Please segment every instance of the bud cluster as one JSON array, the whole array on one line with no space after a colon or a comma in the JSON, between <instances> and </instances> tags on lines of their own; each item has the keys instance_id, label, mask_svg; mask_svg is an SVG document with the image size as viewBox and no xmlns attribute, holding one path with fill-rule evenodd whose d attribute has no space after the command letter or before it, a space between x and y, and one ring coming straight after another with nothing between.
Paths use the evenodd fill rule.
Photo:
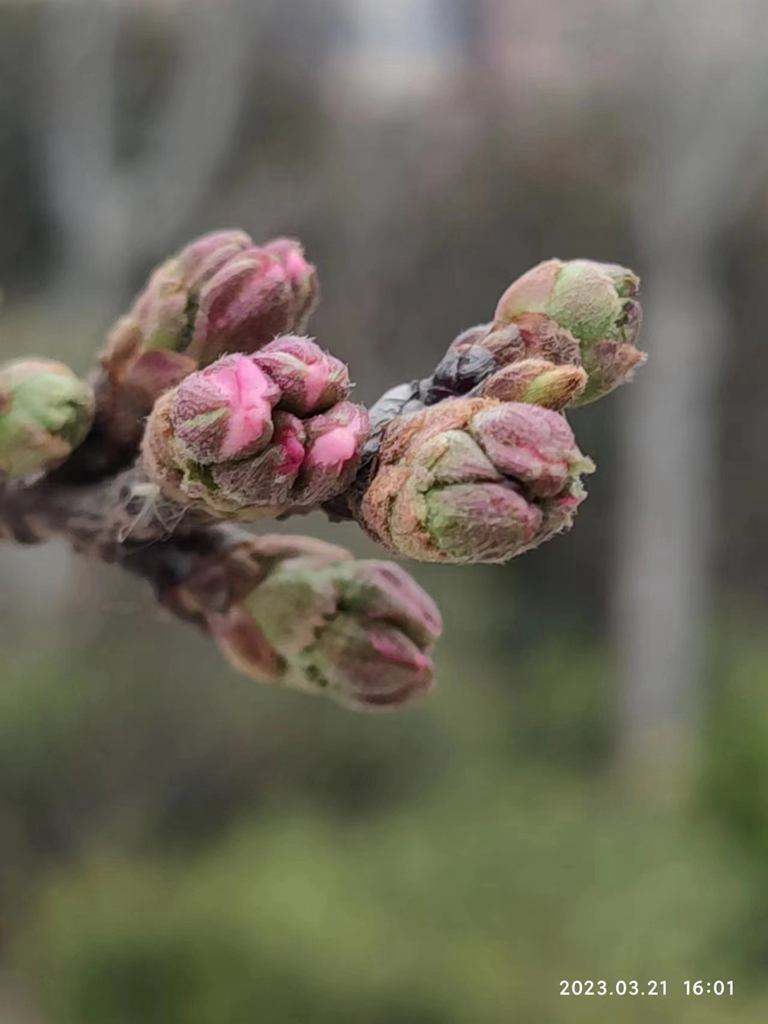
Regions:
<instances>
[{"instance_id":1,"label":"bud cluster","mask_svg":"<svg viewBox=\"0 0 768 1024\"><path fill-rule=\"evenodd\" d=\"M534 405L483 398L447 400L407 419L394 421L384 434L378 469L359 501L356 513L367 530L390 551L419 560L457 563L502 562L531 549L571 526L574 515L585 494L579 477L594 470L592 462L579 451L568 423L559 413Z\"/></svg>"},{"instance_id":2,"label":"bud cluster","mask_svg":"<svg viewBox=\"0 0 768 1024\"><path fill-rule=\"evenodd\" d=\"M454 341L449 351L448 364L453 365L460 354L467 363L477 353L473 394L530 402L557 409L570 405L582 405L597 400L627 381L646 356L634 346L640 329L641 310L637 297L639 279L628 268L585 260L561 261L553 258L538 265L512 283L499 300L492 323L468 329ZM509 367L525 363L523 378ZM481 354L492 357L491 367L482 364Z\"/></svg>"},{"instance_id":3,"label":"bud cluster","mask_svg":"<svg viewBox=\"0 0 768 1024\"><path fill-rule=\"evenodd\" d=\"M569 528L585 495L580 478L595 468L581 452L562 410L594 401L629 380L646 356L635 346L640 324L637 276L623 267L584 260L542 262L511 284L499 301L492 321L461 333L430 376L393 387L369 410L349 400L352 387L346 366L303 334L318 297L317 276L298 242L282 238L257 246L245 232L230 230L204 235L158 267L109 338L93 389L60 363L33 359L0 365L0 493L33 496L25 508L39 513L43 494L56 514L38 522L9 515L15 538L65 533L74 544L143 574L177 616L204 625L231 663L250 676L329 696L354 708L393 708L430 689L433 681L432 648L442 628L434 603L406 573L393 563L355 560L343 550L300 538L256 538L216 519L253 520L321 507L332 517L355 518L381 545L398 555L433 563L503 563ZM48 480L37 476L59 466L82 444L74 459Z\"/></svg>"},{"instance_id":4,"label":"bud cluster","mask_svg":"<svg viewBox=\"0 0 768 1024\"><path fill-rule=\"evenodd\" d=\"M387 562L355 560L345 553L330 559L313 553L277 561L266 573L257 573L249 586L240 584L239 598L226 612L208 612L205 616L206 626L233 667L253 678L328 696L352 708L376 710L397 707L429 691L435 678L430 652L442 629L439 612L431 599L400 566ZM254 538L252 544L257 548L270 538Z\"/></svg>"},{"instance_id":5,"label":"bud cluster","mask_svg":"<svg viewBox=\"0 0 768 1024\"><path fill-rule=\"evenodd\" d=\"M252 518L278 514L290 507L311 507L335 497L350 485L359 465L362 448L370 430L366 408L347 401L351 386L345 365L318 347L311 339L289 336L278 338L253 355L228 355L202 370L192 373L156 403L145 432L143 459L148 474L167 496L216 514Z\"/></svg>"},{"instance_id":6,"label":"bud cluster","mask_svg":"<svg viewBox=\"0 0 768 1024\"><path fill-rule=\"evenodd\" d=\"M319 294L315 268L306 260L300 243L287 239L277 239L259 246L243 231L228 230L209 233L189 245L154 271L129 313L116 322L101 360L108 383L108 416L124 420L118 425L122 436L129 436L136 423L150 411L156 399L195 369L210 364L225 353L253 353L280 335L304 331Z\"/></svg>"},{"instance_id":7,"label":"bud cluster","mask_svg":"<svg viewBox=\"0 0 768 1024\"><path fill-rule=\"evenodd\" d=\"M92 423L94 408L93 390L64 364L46 359L19 359L0 366L0 476L21 477L52 469L64 462L85 438Z\"/></svg>"}]
</instances>

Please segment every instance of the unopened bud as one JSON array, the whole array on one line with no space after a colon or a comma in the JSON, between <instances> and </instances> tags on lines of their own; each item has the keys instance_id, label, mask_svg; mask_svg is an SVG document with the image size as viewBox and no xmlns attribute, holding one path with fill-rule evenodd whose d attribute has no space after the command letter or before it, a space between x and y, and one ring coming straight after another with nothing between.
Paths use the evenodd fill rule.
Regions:
<instances>
[{"instance_id":1,"label":"unopened bud","mask_svg":"<svg viewBox=\"0 0 768 1024\"><path fill-rule=\"evenodd\" d=\"M188 460L207 465L245 458L258 453L267 445L273 433L272 410L280 396L280 389L250 358L234 355L225 357L203 370L187 377L175 390L170 412L170 421L179 450Z\"/></svg>"},{"instance_id":2,"label":"unopened bud","mask_svg":"<svg viewBox=\"0 0 768 1024\"><path fill-rule=\"evenodd\" d=\"M380 464L357 509L359 518L374 536L393 551L419 560L455 562L502 562L536 546L567 527L584 496L579 477L593 470L592 462L581 454L565 419L553 411L533 405L484 399L460 399L443 402L388 430L381 448Z\"/></svg>"},{"instance_id":3,"label":"unopened bud","mask_svg":"<svg viewBox=\"0 0 768 1024\"><path fill-rule=\"evenodd\" d=\"M94 401L91 387L79 378L64 364L46 359L19 359L0 366L0 475L19 477L54 468L66 460L85 438L93 421Z\"/></svg>"},{"instance_id":4,"label":"unopened bud","mask_svg":"<svg viewBox=\"0 0 768 1024\"><path fill-rule=\"evenodd\" d=\"M190 496L201 499L206 506L217 512L235 514L244 520L279 514L290 506L303 504L296 495L296 482L305 459L306 445L306 428L301 420L289 413L278 411L273 414L273 435L267 447L257 456L222 463L201 474L196 468L190 468L187 492Z\"/></svg>"},{"instance_id":5,"label":"unopened bud","mask_svg":"<svg viewBox=\"0 0 768 1024\"><path fill-rule=\"evenodd\" d=\"M303 331L319 294L314 266L308 263L298 242L282 238L257 247L244 231L215 231L193 242L155 270L129 312L115 323L101 358L104 374L99 401L101 417L119 443L128 446L138 441L139 423L150 411L157 398L187 374L230 352L252 353L269 344L276 336Z\"/></svg>"},{"instance_id":6,"label":"unopened bud","mask_svg":"<svg viewBox=\"0 0 768 1024\"><path fill-rule=\"evenodd\" d=\"M554 259L539 264L510 285L498 303L495 316L495 329L517 324L522 328L524 318L544 316L574 337L580 349L580 361L588 375L587 386L575 404L585 404L598 398L630 379L634 368L646 358L635 346L641 319L641 310L637 297L639 279L632 271L614 264L603 264L586 260L561 261ZM533 337L542 330L543 325L529 320L528 325Z\"/></svg>"},{"instance_id":7,"label":"unopened bud","mask_svg":"<svg viewBox=\"0 0 768 1024\"><path fill-rule=\"evenodd\" d=\"M204 365L227 352L255 352L277 336L302 332L317 298L317 286L314 268L305 260L300 244L287 240L279 240L264 246L254 246L239 253L227 262L200 288L187 352Z\"/></svg>"},{"instance_id":8,"label":"unopened bud","mask_svg":"<svg viewBox=\"0 0 768 1024\"><path fill-rule=\"evenodd\" d=\"M300 332L305 328L309 317L318 303L319 289L315 267L306 260L301 244L292 239L279 238L263 245L264 250L279 262L284 269L287 281L290 285L293 300L292 317L293 325L278 333Z\"/></svg>"},{"instance_id":9,"label":"unopened bud","mask_svg":"<svg viewBox=\"0 0 768 1024\"><path fill-rule=\"evenodd\" d=\"M192 374L157 402L147 424L143 448L144 468L167 496L179 502L200 505L212 512L249 518L278 514L290 506L307 507L331 499L347 488L357 470L370 427L365 408L343 400L324 412L302 419L288 410L296 407L298 395L308 396L307 377L319 368L321 389L310 381L318 400L329 379L341 376L328 357L308 339L301 339L302 359L280 360L277 364L282 387L272 375L269 361L242 355L225 356L204 370Z\"/></svg>"},{"instance_id":10,"label":"unopened bud","mask_svg":"<svg viewBox=\"0 0 768 1024\"><path fill-rule=\"evenodd\" d=\"M268 344L255 355L255 362L274 380L281 390L281 407L299 416L325 411L346 398L351 390L348 371L345 364L316 345L312 339L296 336L283 336Z\"/></svg>"},{"instance_id":11,"label":"unopened bud","mask_svg":"<svg viewBox=\"0 0 768 1024\"><path fill-rule=\"evenodd\" d=\"M571 403L583 392L587 382L587 374L582 367L568 365L556 366L546 360L531 358L507 365L487 379L480 388L480 395L504 401L513 401L532 404L555 410L561 410Z\"/></svg>"},{"instance_id":12,"label":"unopened bud","mask_svg":"<svg viewBox=\"0 0 768 1024\"><path fill-rule=\"evenodd\" d=\"M213 277L225 264L245 251L252 248L254 244L249 235L243 231L235 229L224 229L205 234L180 250L175 259L179 269L180 276L188 290L194 295L199 288Z\"/></svg>"},{"instance_id":13,"label":"unopened bud","mask_svg":"<svg viewBox=\"0 0 768 1024\"><path fill-rule=\"evenodd\" d=\"M359 467L363 446L370 432L370 423L367 411L364 407L346 401L340 403L327 412L306 420L307 436L306 454L302 465L298 491L302 504L311 505L326 501L345 490L354 477Z\"/></svg>"},{"instance_id":14,"label":"unopened bud","mask_svg":"<svg viewBox=\"0 0 768 1024\"><path fill-rule=\"evenodd\" d=\"M429 654L442 629L439 612L427 594L399 566L384 562L347 560L331 565L315 564L312 559L298 559L282 563L227 614L209 616L209 627L224 653L238 669L249 675L331 697L353 708L378 709L397 707L430 689L435 674Z\"/></svg>"}]
</instances>

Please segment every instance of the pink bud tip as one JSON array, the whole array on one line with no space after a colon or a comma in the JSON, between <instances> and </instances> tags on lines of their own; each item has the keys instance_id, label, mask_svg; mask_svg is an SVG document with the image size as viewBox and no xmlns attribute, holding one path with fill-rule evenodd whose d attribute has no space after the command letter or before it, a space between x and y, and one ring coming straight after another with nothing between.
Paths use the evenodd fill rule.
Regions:
<instances>
[{"instance_id":1,"label":"pink bud tip","mask_svg":"<svg viewBox=\"0 0 768 1024\"><path fill-rule=\"evenodd\" d=\"M190 458L202 464L218 463L255 454L267 443L272 433L272 409L279 397L279 389L248 356L234 355L223 359L204 370L187 377L177 389L171 411L171 421L176 437Z\"/></svg>"},{"instance_id":2,"label":"pink bud tip","mask_svg":"<svg viewBox=\"0 0 768 1024\"><path fill-rule=\"evenodd\" d=\"M351 388L348 371L344 363L324 351L309 338L294 336L284 336L274 340L255 355L255 360L281 388L280 407L301 416L322 412L346 398Z\"/></svg>"},{"instance_id":3,"label":"pink bud tip","mask_svg":"<svg viewBox=\"0 0 768 1024\"><path fill-rule=\"evenodd\" d=\"M328 412L306 420L308 439L307 449L299 480L298 496L303 504L311 504L323 502L342 492L351 481L359 465L363 445L369 436L370 422L366 409L349 402L341 402Z\"/></svg>"}]
</instances>

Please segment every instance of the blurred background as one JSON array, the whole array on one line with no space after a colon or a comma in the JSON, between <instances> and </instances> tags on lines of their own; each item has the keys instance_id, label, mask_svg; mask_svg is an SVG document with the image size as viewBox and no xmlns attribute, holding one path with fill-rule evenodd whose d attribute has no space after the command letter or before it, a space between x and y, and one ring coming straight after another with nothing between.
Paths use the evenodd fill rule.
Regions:
<instances>
[{"instance_id":1,"label":"blurred background","mask_svg":"<svg viewBox=\"0 0 768 1024\"><path fill-rule=\"evenodd\" d=\"M0 356L46 353L85 371L112 318L124 309L152 265L199 232L240 226L257 238L298 235L319 268L325 298L312 324L319 341L349 362L363 400L430 369L459 330L487 319L506 284L547 256L626 262L643 276L649 362L633 385L572 417L580 445L600 466L574 532L505 567L415 567L446 615L438 692L418 709L389 717L364 717L234 676L203 637L162 616L140 584L55 547L0 551L0 1016L1 1024L529 1024L580 1021L759 1022L768 1019L768 514L764 451L768 412L763 316L768 256L768 8L761 0L116 0L0 1ZM667 979L667 998L560 998L561 978ZM361 532L315 518L297 525L371 555ZM735 979L735 997L683 997L683 979Z\"/></svg>"}]
</instances>

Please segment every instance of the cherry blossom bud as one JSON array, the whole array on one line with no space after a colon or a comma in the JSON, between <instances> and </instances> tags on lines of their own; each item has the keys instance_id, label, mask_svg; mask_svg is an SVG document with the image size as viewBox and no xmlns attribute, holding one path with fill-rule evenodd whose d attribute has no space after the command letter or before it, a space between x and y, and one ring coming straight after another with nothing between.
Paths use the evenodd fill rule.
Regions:
<instances>
[{"instance_id":1,"label":"cherry blossom bud","mask_svg":"<svg viewBox=\"0 0 768 1024\"><path fill-rule=\"evenodd\" d=\"M293 300L293 315L295 322L293 327L284 330L285 334L291 330L300 333L306 326L307 321L317 304L319 296L319 288L315 268L305 258L302 246L293 239L279 238L265 244L263 248L282 265L291 288Z\"/></svg>"},{"instance_id":2,"label":"cherry blossom bud","mask_svg":"<svg viewBox=\"0 0 768 1024\"><path fill-rule=\"evenodd\" d=\"M196 240L155 270L128 314L120 318L113 327L101 359L104 373L99 389L99 419L119 446L129 447L139 441L141 420L147 416L158 397L192 371L213 363L220 355L237 352L252 353L269 344L276 336L304 330L319 295L315 268L308 263L298 242L282 238L257 247L243 231L217 231Z\"/></svg>"},{"instance_id":3,"label":"cherry blossom bud","mask_svg":"<svg viewBox=\"0 0 768 1024\"><path fill-rule=\"evenodd\" d=\"M264 246L253 246L242 251L226 262L200 288L187 352L204 365L226 352L254 352L278 336L304 330L318 293L314 269L305 259L299 243L287 240L279 240Z\"/></svg>"},{"instance_id":4,"label":"cherry blossom bud","mask_svg":"<svg viewBox=\"0 0 768 1024\"><path fill-rule=\"evenodd\" d=\"M176 257L181 276L187 288L193 293L203 284L208 281L228 262L246 250L252 248L254 243L248 234L243 231L235 229L223 229L206 234L184 247Z\"/></svg>"},{"instance_id":5,"label":"cherry blossom bud","mask_svg":"<svg viewBox=\"0 0 768 1024\"><path fill-rule=\"evenodd\" d=\"M139 295L127 319L136 324L140 331L140 350L168 350L182 352L188 348L194 331L200 288L224 266L253 246L251 239L242 231L215 231L196 240L159 266L151 275L146 287Z\"/></svg>"},{"instance_id":6,"label":"cherry blossom bud","mask_svg":"<svg viewBox=\"0 0 768 1024\"><path fill-rule=\"evenodd\" d=\"M255 355L254 360L281 388L281 407L300 416L322 412L345 399L351 390L348 371L345 364L317 346L312 339L296 336L283 336L268 344Z\"/></svg>"},{"instance_id":7,"label":"cherry blossom bud","mask_svg":"<svg viewBox=\"0 0 768 1024\"><path fill-rule=\"evenodd\" d=\"M378 469L355 510L360 520L378 541L397 553L420 560L454 562L503 562L536 546L570 526L575 511L585 496L579 477L595 468L580 452L565 418L554 412L534 405L488 399L450 399L387 429L382 444Z\"/></svg>"},{"instance_id":8,"label":"cherry blossom bud","mask_svg":"<svg viewBox=\"0 0 768 1024\"><path fill-rule=\"evenodd\" d=\"M397 707L430 690L435 673L429 654L442 629L439 612L427 594L398 566L387 562L346 560L326 565L308 557L281 562L227 613L208 615L209 629L222 650L235 667L253 677L325 695L353 708L377 710Z\"/></svg>"},{"instance_id":9,"label":"cherry blossom bud","mask_svg":"<svg viewBox=\"0 0 768 1024\"><path fill-rule=\"evenodd\" d=\"M33 358L15 360L0 366L0 476L21 477L55 467L65 461L76 447L85 439L93 420L94 400L91 386L78 378L66 365L50 360Z\"/></svg>"},{"instance_id":10,"label":"cherry blossom bud","mask_svg":"<svg viewBox=\"0 0 768 1024\"><path fill-rule=\"evenodd\" d=\"M335 381L342 376L330 358L308 339L301 339L301 360L289 351L287 359L259 359L255 356L230 355L189 376L157 402L147 424L142 455L145 470L171 500L200 507L215 515L233 515L247 519L279 514L291 507L308 507L336 497L348 487L359 466L363 447L371 431L365 408L342 400L324 412L303 419L287 410L297 407L299 395L310 405L308 394L323 404L322 392L337 386ZM274 378L270 366L278 368Z\"/></svg>"},{"instance_id":11,"label":"cherry blossom bud","mask_svg":"<svg viewBox=\"0 0 768 1024\"><path fill-rule=\"evenodd\" d=\"M561 410L574 401L583 391L587 382L587 374L582 367L567 365L557 366L546 360L531 358L512 363L497 371L482 384L478 392L484 396L505 401L514 401L532 404L555 410Z\"/></svg>"},{"instance_id":12,"label":"cherry blossom bud","mask_svg":"<svg viewBox=\"0 0 768 1024\"><path fill-rule=\"evenodd\" d=\"M267 445L273 434L272 411L280 396L280 389L256 364L251 358L234 355L225 357L203 370L187 377L175 390L170 412L170 421L179 451L186 459L204 465L220 463L255 455Z\"/></svg>"},{"instance_id":13,"label":"cherry blossom bud","mask_svg":"<svg viewBox=\"0 0 768 1024\"><path fill-rule=\"evenodd\" d=\"M193 474L188 494L201 498L209 508L218 512L237 514L239 518L250 519L279 514L292 505L301 505L295 494L295 485L304 461L306 449L306 430L303 422L289 413L278 411L273 414L273 434L269 445L256 457L225 462L210 468L209 473L198 478Z\"/></svg>"},{"instance_id":14,"label":"cherry blossom bud","mask_svg":"<svg viewBox=\"0 0 768 1024\"><path fill-rule=\"evenodd\" d=\"M584 404L597 399L631 378L634 368L646 358L635 346L641 322L641 309L637 298L639 279L632 271L614 264L603 264L586 260L561 261L553 259L540 264L511 284L498 303L494 324L495 329L518 325L526 318L530 334L534 336L545 328L542 321L531 321L529 317L545 317L575 338L580 350L580 361L588 375L588 384L576 404Z\"/></svg>"},{"instance_id":15,"label":"cherry blossom bud","mask_svg":"<svg viewBox=\"0 0 768 1024\"><path fill-rule=\"evenodd\" d=\"M306 421L307 433L306 455L302 464L298 492L302 504L311 505L326 501L342 491L350 484L359 467L363 446L370 432L370 422L366 408L350 402L341 402L330 410Z\"/></svg>"}]
</instances>

